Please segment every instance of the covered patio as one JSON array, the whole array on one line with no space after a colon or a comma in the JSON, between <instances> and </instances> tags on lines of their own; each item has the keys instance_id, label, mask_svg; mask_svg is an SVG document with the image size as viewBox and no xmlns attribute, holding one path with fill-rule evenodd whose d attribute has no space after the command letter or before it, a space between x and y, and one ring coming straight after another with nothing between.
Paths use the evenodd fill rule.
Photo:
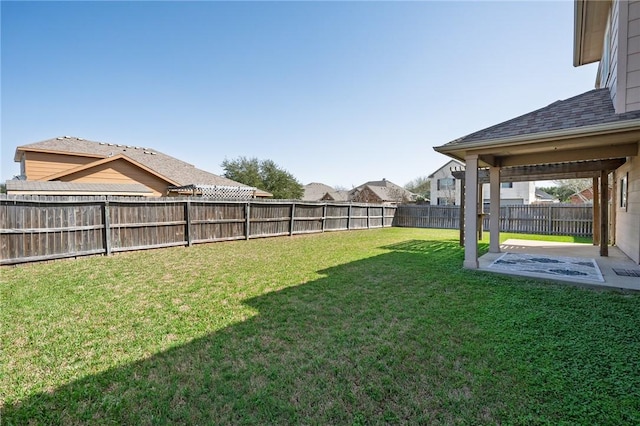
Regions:
<instances>
[{"instance_id":1,"label":"covered patio","mask_svg":"<svg viewBox=\"0 0 640 426\"><path fill-rule=\"evenodd\" d=\"M640 127L640 111L622 114L615 113L608 89L596 89L568 99L555 102L543 108L494 126L479 131L434 148L438 152L459 160L465 163L465 169L459 177L463 179L463 233L465 251L464 268L481 270L483 265L479 262L477 240L482 212L482 183L489 183L490 205L489 217L490 255L497 257L505 251L505 246L500 244L500 183L506 182L584 178L592 178L594 193L594 243L597 247L589 246L590 255L602 262L613 252L623 254L615 245L616 241L617 169L639 155ZM550 245L536 246L527 245L520 249L540 251L553 249ZM639 261L627 257L637 270ZM568 255L578 247L566 247ZM630 279L640 281L636 276Z\"/></svg>"},{"instance_id":2,"label":"covered patio","mask_svg":"<svg viewBox=\"0 0 640 426\"><path fill-rule=\"evenodd\" d=\"M555 280L587 287L640 291L640 277L633 273L640 273L640 267L615 246L609 248L608 257L599 256L599 247L588 244L549 242L514 239L510 239L500 244L500 252L489 252L479 258L479 270L495 273L500 273L535 278ZM594 260L600 272L602 281L591 279L580 274L570 275L552 274L542 271L522 270L495 267L495 262L500 260L507 253L511 253L532 255L543 259L564 259L568 258L586 260Z\"/></svg>"}]
</instances>

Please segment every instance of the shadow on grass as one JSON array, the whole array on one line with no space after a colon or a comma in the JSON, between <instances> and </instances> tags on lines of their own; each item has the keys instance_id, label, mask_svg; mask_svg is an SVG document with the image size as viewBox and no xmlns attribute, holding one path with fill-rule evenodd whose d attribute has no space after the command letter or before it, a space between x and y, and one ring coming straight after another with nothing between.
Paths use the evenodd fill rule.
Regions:
<instances>
[{"instance_id":1,"label":"shadow on grass","mask_svg":"<svg viewBox=\"0 0 640 426\"><path fill-rule=\"evenodd\" d=\"M4 406L3 424L176 424L308 424L451 423L496 424L527 412L530 402L518 381L492 349L493 335L483 326L492 289L473 280L476 275L460 269L464 250L455 242L413 240L387 247L392 252L321 271L325 278L246 300L259 314L243 322L145 359L77 380L46 393L35 394L17 404Z\"/></svg>"}]
</instances>

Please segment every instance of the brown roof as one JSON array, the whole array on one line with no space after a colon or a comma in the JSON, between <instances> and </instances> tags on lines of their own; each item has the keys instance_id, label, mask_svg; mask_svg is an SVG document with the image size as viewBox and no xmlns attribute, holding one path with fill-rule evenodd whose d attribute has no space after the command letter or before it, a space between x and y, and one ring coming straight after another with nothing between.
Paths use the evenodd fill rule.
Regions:
<instances>
[{"instance_id":1,"label":"brown roof","mask_svg":"<svg viewBox=\"0 0 640 426\"><path fill-rule=\"evenodd\" d=\"M592 90L565 100L559 100L545 107L504 122L478 131L445 144L441 148L463 146L468 143L504 139L508 138L542 133L580 128L603 124L636 120L640 120L640 110L616 115L608 88Z\"/></svg>"},{"instance_id":2,"label":"brown roof","mask_svg":"<svg viewBox=\"0 0 640 426\"><path fill-rule=\"evenodd\" d=\"M193 165L170 156L151 148L102 142L91 141L76 137L64 136L17 147L14 161L20 161L20 151L34 151L57 152L64 154L69 153L94 157L98 160L120 155L124 156L150 169L168 181L180 186L193 184L229 186L248 186L243 184L205 171L197 168Z\"/></svg>"},{"instance_id":3,"label":"brown roof","mask_svg":"<svg viewBox=\"0 0 640 426\"><path fill-rule=\"evenodd\" d=\"M313 182L303 186L304 193L302 199L302 200L307 201L318 201L322 199L326 194L331 192L335 192L335 189L330 186L321 183Z\"/></svg>"},{"instance_id":4,"label":"brown roof","mask_svg":"<svg viewBox=\"0 0 640 426\"><path fill-rule=\"evenodd\" d=\"M383 201L399 201L399 199L412 200L416 199L416 194L409 191L396 184L385 179L380 180L382 181L369 181L357 187L350 191L350 195L353 197L356 193L367 187Z\"/></svg>"}]
</instances>

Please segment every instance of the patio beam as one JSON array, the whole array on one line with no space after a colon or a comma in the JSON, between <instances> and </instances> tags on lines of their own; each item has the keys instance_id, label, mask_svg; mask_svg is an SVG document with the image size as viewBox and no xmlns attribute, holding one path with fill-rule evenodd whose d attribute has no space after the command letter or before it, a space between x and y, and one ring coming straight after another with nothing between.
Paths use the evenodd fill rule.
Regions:
<instances>
[{"instance_id":1,"label":"patio beam","mask_svg":"<svg viewBox=\"0 0 640 426\"><path fill-rule=\"evenodd\" d=\"M543 164L524 166L516 166L501 168L500 177L500 182L518 182L538 180L551 180L571 178L590 178L599 177L600 171L604 170L609 171L615 170L626 162L626 158L615 158L604 160L583 161L568 163ZM478 176L479 183L490 183L490 174L489 169L478 169ZM456 170L451 173L457 179L462 179L464 176L464 170Z\"/></svg>"},{"instance_id":2,"label":"patio beam","mask_svg":"<svg viewBox=\"0 0 640 426\"><path fill-rule=\"evenodd\" d=\"M551 152L542 152L501 157L500 162L502 167L517 166L548 163L550 158L556 163L578 161L584 161L600 159L601 160L615 157L620 158L630 156L638 155L638 144L635 140L634 142L620 145L610 145L599 147L587 147L579 149L561 150Z\"/></svg>"}]
</instances>

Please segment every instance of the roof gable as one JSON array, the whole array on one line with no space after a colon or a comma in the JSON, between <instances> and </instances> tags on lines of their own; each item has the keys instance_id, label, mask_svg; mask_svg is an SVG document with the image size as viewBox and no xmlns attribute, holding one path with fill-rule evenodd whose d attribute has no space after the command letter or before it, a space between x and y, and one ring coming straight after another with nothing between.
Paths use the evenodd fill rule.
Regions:
<instances>
[{"instance_id":1,"label":"roof gable","mask_svg":"<svg viewBox=\"0 0 640 426\"><path fill-rule=\"evenodd\" d=\"M451 171L449 170L453 167L460 167L464 168L465 167L464 163L454 159L452 159L436 170L427 177L429 178L433 178L436 174L442 170Z\"/></svg>"},{"instance_id":2,"label":"roof gable","mask_svg":"<svg viewBox=\"0 0 640 426\"><path fill-rule=\"evenodd\" d=\"M104 164L121 160L133 164L133 165L142 169L168 182L169 184L176 185L176 183L165 177L157 173L153 170L122 154L119 154L113 157L106 158L70 169L65 170L52 175L46 176L43 180L51 181L56 179L83 171L91 169Z\"/></svg>"},{"instance_id":3,"label":"roof gable","mask_svg":"<svg viewBox=\"0 0 640 426\"><path fill-rule=\"evenodd\" d=\"M21 152L32 151L87 156L106 159L116 157L126 159L132 163L142 167L174 185L181 186L192 184L233 186L248 186L241 183L201 170L190 164L150 148L128 145L91 141L81 138L65 136L17 147L15 158L19 162Z\"/></svg>"}]
</instances>

